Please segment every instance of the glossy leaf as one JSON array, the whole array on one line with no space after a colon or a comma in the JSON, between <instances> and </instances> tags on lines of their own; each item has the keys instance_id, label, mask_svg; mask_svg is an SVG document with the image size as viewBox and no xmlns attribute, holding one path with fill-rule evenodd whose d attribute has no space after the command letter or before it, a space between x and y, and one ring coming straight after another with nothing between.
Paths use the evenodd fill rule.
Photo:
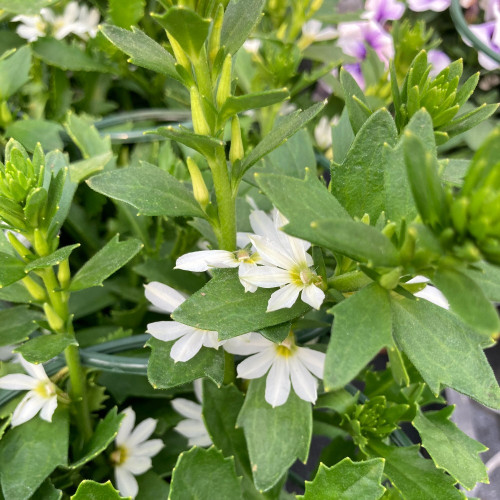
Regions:
<instances>
[{"instance_id":1,"label":"glossy leaf","mask_svg":"<svg viewBox=\"0 0 500 500\"><path fill-rule=\"evenodd\" d=\"M83 480L79 485L75 494L71 496L71 500L125 500L125 497L120 496L119 492L114 488L110 480L102 484L89 480Z\"/></svg>"},{"instance_id":2,"label":"glossy leaf","mask_svg":"<svg viewBox=\"0 0 500 500\"><path fill-rule=\"evenodd\" d=\"M69 288L72 292L99 285L111 275L122 267L134 257L141 249L143 245L137 239L131 239L121 242L118 241L119 236L117 235L111 240L89 260L84 265L76 274L73 279Z\"/></svg>"},{"instance_id":3,"label":"glossy leaf","mask_svg":"<svg viewBox=\"0 0 500 500\"><path fill-rule=\"evenodd\" d=\"M225 458L220 451L213 447L206 449L195 447L187 452L181 453L172 474L172 478L169 496L169 500L213 500L214 487L216 487L218 497L237 500L242 499L240 481L236 475L233 458Z\"/></svg>"},{"instance_id":4,"label":"glossy leaf","mask_svg":"<svg viewBox=\"0 0 500 500\"><path fill-rule=\"evenodd\" d=\"M280 324L304 314L311 308L299 299L292 308L270 312L266 312L269 299L274 290L260 288L254 293L246 293L238 278L238 273L236 269L218 270L212 279L200 290L192 295L175 310L172 316L176 321L205 330L217 331L221 340L232 338L245 333Z\"/></svg>"},{"instance_id":5,"label":"glossy leaf","mask_svg":"<svg viewBox=\"0 0 500 500\"><path fill-rule=\"evenodd\" d=\"M0 252L0 288L11 284L23 278L25 275L23 262L12 255Z\"/></svg>"},{"instance_id":6,"label":"glossy leaf","mask_svg":"<svg viewBox=\"0 0 500 500\"><path fill-rule=\"evenodd\" d=\"M469 490L475 487L477 482L489 483L487 470L479 455L489 449L485 446L468 436L457 427L449 418L454 410L454 406L449 406L441 410L423 413L418 412L413 422L421 437L423 445L432 458L436 466L445 470L465 487Z\"/></svg>"},{"instance_id":7,"label":"glossy leaf","mask_svg":"<svg viewBox=\"0 0 500 500\"><path fill-rule=\"evenodd\" d=\"M384 460L377 458L359 462L354 462L349 458L345 458L335 465L329 468L322 464L320 464L318 471L312 481L306 481L305 494L296 498L303 500L356 500L360 499L367 500L378 500L384 493L385 489L381 484L382 476L384 468Z\"/></svg>"},{"instance_id":8,"label":"glossy leaf","mask_svg":"<svg viewBox=\"0 0 500 500\"><path fill-rule=\"evenodd\" d=\"M19 49L18 49L11 55L1 60L0 61L0 99L5 101L22 87L29 79L29 74L31 66L31 51L29 46L25 46Z\"/></svg>"},{"instance_id":9,"label":"glossy leaf","mask_svg":"<svg viewBox=\"0 0 500 500\"><path fill-rule=\"evenodd\" d=\"M27 306L18 306L6 309L0 311L0 346L14 344L26 339L26 338L39 327L35 321L43 318L42 314L37 311L30 310Z\"/></svg>"},{"instance_id":10,"label":"glossy leaf","mask_svg":"<svg viewBox=\"0 0 500 500\"><path fill-rule=\"evenodd\" d=\"M126 202L139 210L141 215L165 215L174 217L179 216L190 216L205 217L204 213L194 198L193 194L179 181L173 176L157 167L144 162L141 167L129 167L106 172L93 177L86 182L95 191L117 200Z\"/></svg>"},{"instance_id":11,"label":"glossy leaf","mask_svg":"<svg viewBox=\"0 0 500 500\"><path fill-rule=\"evenodd\" d=\"M16 348L14 352L20 353L29 363L45 363L59 354L68 346L77 344L73 337L60 334L52 334L48 335L40 335L29 340Z\"/></svg>"},{"instance_id":12,"label":"glossy leaf","mask_svg":"<svg viewBox=\"0 0 500 500\"><path fill-rule=\"evenodd\" d=\"M170 352L175 341L171 342L164 342L151 337L147 344L151 349L151 353L148 364L148 380L155 389L167 389L187 383L191 382L199 378L208 377L218 385L221 385L224 377L224 354L222 349L203 348L193 358L185 362L175 362L170 356Z\"/></svg>"},{"instance_id":13,"label":"glossy leaf","mask_svg":"<svg viewBox=\"0 0 500 500\"><path fill-rule=\"evenodd\" d=\"M287 471L297 458L305 462L307 458L312 434L312 407L309 403L301 399L291 390L287 402L280 406L274 408L265 401L265 393L266 377L251 380L242 409L238 417L237 425L243 428L249 452L255 486L258 490L265 491L274 486Z\"/></svg>"},{"instance_id":14,"label":"glossy leaf","mask_svg":"<svg viewBox=\"0 0 500 500\"><path fill-rule=\"evenodd\" d=\"M326 354L324 378L326 389L331 390L340 389L354 378L377 354L383 348L393 345L392 334L391 310L388 290L387 291L374 282L340 303L330 310L334 315L335 319L333 324L331 337Z\"/></svg>"},{"instance_id":15,"label":"glossy leaf","mask_svg":"<svg viewBox=\"0 0 500 500\"><path fill-rule=\"evenodd\" d=\"M80 245L78 242L77 244L71 245L66 246L59 249L47 256L39 258L27 264L25 269L27 272L31 271L45 268L60 264L64 260L68 259L73 250L79 247Z\"/></svg>"}]
</instances>

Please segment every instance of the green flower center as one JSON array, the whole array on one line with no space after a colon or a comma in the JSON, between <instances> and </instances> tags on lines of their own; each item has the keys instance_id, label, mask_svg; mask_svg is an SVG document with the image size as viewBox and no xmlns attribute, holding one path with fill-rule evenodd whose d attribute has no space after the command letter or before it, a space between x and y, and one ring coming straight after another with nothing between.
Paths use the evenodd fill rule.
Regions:
<instances>
[{"instance_id":1,"label":"green flower center","mask_svg":"<svg viewBox=\"0 0 500 500\"><path fill-rule=\"evenodd\" d=\"M125 446L118 446L111 454L111 462L116 466L123 465L121 464L125 463L129 455L128 450Z\"/></svg>"}]
</instances>

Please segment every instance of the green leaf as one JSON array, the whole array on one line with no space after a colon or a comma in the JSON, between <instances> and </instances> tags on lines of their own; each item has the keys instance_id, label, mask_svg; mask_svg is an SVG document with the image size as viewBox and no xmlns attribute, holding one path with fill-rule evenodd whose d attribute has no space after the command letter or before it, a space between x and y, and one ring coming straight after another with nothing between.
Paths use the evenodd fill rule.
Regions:
<instances>
[{"instance_id":1,"label":"green leaf","mask_svg":"<svg viewBox=\"0 0 500 500\"><path fill-rule=\"evenodd\" d=\"M475 269L467 269L464 273L474 280L481 288L488 299L495 302L500 302L500 267L484 262L479 262L474 265Z\"/></svg>"},{"instance_id":2,"label":"green leaf","mask_svg":"<svg viewBox=\"0 0 500 500\"><path fill-rule=\"evenodd\" d=\"M105 450L115 438L118 432L121 422L125 415L122 413L117 414L117 408L115 407L109 411L104 419L100 420L90 440L87 444L83 452L81 457L69 465L70 469L75 469L94 459Z\"/></svg>"},{"instance_id":3,"label":"green leaf","mask_svg":"<svg viewBox=\"0 0 500 500\"><path fill-rule=\"evenodd\" d=\"M76 274L72 280L69 290L75 291L99 285L110 276L126 264L140 251L143 246L138 239L131 239L121 242L118 241L119 235L117 235L111 240L88 261L84 265Z\"/></svg>"},{"instance_id":4,"label":"green leaf","mask_svg":"<svg viewBox=\"0 0 500 500\"><path fill-rule=\"evenodd\" d=\"M393 316L393 333L398 343L425 380L434 394L438 395L442 386L450 387L476 400L482 404L500 410L500 390L492 370L479 344L485 338L474 332L451 313L425 300L412 300L399 296L391 299Z\"/></svg>"},{"instance_id":5,"label":"green leaf","mask_svg":"<svg viewBox=\"0 0 500 500\"><path fill-rule=\"evenodd\" d=\"M327 101L323 101L315 104L304 111L299 110L288 116L270 131L264 138L243 160L241 166L241 172L242 174L254 165L260 159L275 149L308 123L325 107Z\"/></svg>"},{"instance_id":6,"label":"green leaf","mask_svg":"<svg viewBox=\"0 0 500 500\"><path fill-rule=\"evenodd\" d=\"M496 309L487 298L479 286L475 281L465 274L455 269L439 268L434 275L432 281L436 286L446 297L450 305L451 310L461 317L463 321L479 332L489 337L500 331L500 323Z\"/></svg>"},{"instance_id":7,"label":"green leaf","mask_svg":"<svg viewBox=\"0 0 500 500\"><path fill-rule=\"evenodd\" d=\"M75 494L71 496L71 500L125 500L113 486L110 480L102 484L89 480L83 480L79 485Z\"/></svg>"},{"instance_id":8,"label":"green leaf","mask_svg":"<svg viewBox=\"0 0 500 500\"><path fill-rule=\"evenodd\" d=\"M68 259L73 250L79 247L80 245L79 243L67 246L66 246L59 249L47 256L39 258L33 261L26 265L25 269L27 272L54 266L54 265L58 265L64 260Z\"/></svg>"},{"instance_id":9,"label":"green leaf","mask_svg":"<svg viewBox=\"0 0 500 500\"><path fill-rule=\"evenodd\" d=\"M16 51L8 57L0 60L0 100L5 101L22 87L29 79L29 74L31 66L31 51L29 45L16 50ZM2 8L2 3L5 3L5 0L0 3L0 8Z\"/></svg>"},{"instance_id":10,"label":"green leaf","mask_svg":"<svg viewBox=\"0 0 500 500\"><path fill-rule=\"evenodd\" d=\"M24 263L12 255L0 252L0 288L11 284L21 279L26 275L24 271Z\"/></svg>"},{"instance_id":11,"label":"green leaf","mask_svg":"<svg viewBox=\"0 0 500 500\"><path fill-rule=\"evenodd\" d=\"M11 13L17 14L32 15L38 15L41 9L57 2L59 0L0 0L0 9L4 10Z\"/></svg>"},{"instance_id":12,"label":"green leaf","mask_svg":"<svg viewBox=\"0 0 500 500\"><path fill-rule=\"evenodd\" d=\"M37 364L40 363L45 363L59 354L67 347L71 345L78 345L74 338L70 336L59 334L52 334L48 335L40 335L27 341L13 351L19 353L29 362Z\"/></svg>"},{"instance_id":13,"label":"green leaf","mask_svg":"<svg viewBox=\"0 0 500 500\"><path fill-rule=\"evenodd\" d=\"M64 131L62 126L55 122L44 120L38 120L26 119L16 121L7 126L5 133L7 137L12 137L21 143L28 151L33 152L39 141L45 150L63 149L63 143L61 135Z\"/></svg>"},{"instance_id":14,"label":"green leaf","mask_svg":"<svg viewBox=\"0 0 500 500\"><path fill-rule=\"evenodd\" d=\"M337 124L332 129L332 145L333 159L335 163L340 164L344 161L355 137L349 118L347 107L345 107Z\"/></svg>"},{"instance_id":15,"label":"green leaf","mask_svg":"<svg viewBox=\"0 0 500 500\"><path fill-rule=\"evenodd\" d=\"M220 110L218 119L220 123L224 123L227 119L236 114L249 110L255 109L272 105L283 101L289 97L288 89L279 89L277 90L271 90L247 94L239 96L230 96L226 101Z\"/></svg>"},{"instance_id":16,"label":"green leaf","mask_svg":"<svg viewBox=\"0 0 500 500\"><path fill-rule=\"evenodd\" d=\"M386 145L395 146L397 139L397 130L392 117L384 108L373 114L363 125L356 136L342 165L332 164L330 189L341 204L353 217L361 217L367 212L370 216L370 220L374 223L384 209L384 175L387 168L384 159Z\"/></svg>"},{"instance_id":17,"label":"green leaf","mask_svg":"<svg viewBox=\"0 0 500 500\"><path fill-rule=\"evenodd\" d=\"M313 481L306 481L305 492L304 496L296 497L302 500L328 500L332 499L339 500L378 500L383 494L385 489L381 484L382 476L384 468L384 463L383 459L377 458L359 462L354 462L349 458L345 458L335 465L329 468L321 463Z\"/></svg>"},{"instance_id":18,"label":"green leaf","mask_svg":"<svg viewBox=\"0 0 500 500\"><path fill-rule=\"evenodd\" d=\"M95 127L93 120L87 117L75 115L74 113L70 112L64 125L68 134L79 149L85 159L91 158L102 154L106 154L112 151L111 142L109 136L102 137Z\"/></svg>"},{"instance_id":19,"label":"green leaf","mask_svg":"<svg viewBox=\"0 0 500 500\"><path fill-rule=\"evenodd\" d=\"M76 45L71 45L61 40L49 37L44 37L39 39L32 44L33 53L45 63L56 67L66 71L75 71L98 72L102 73L110 71L110 67L102 61L95 59L82 50Z\"/></svg>"},{"instance_id":20,"label":"green leaf","mask_svg":"<svg viewBox=\"0 0 500 500\"><path fill-rule=\"evenodd\" d=\"M70 178L72 182L78 184L86 178L103 169L110 161L113 157L112 152L108 152L93 157L76 162L70 164L69 168Z\"/></svg>"},{"instance_id":21,"label":"green leaf","mask_svg":"<svg viewBox=\"0 0 500 500\"><path fill-rule=\"evenodd\" d=\"M499 104L488 104L484 103L484 104L467 113L459 116L442 127L440 127L440 130L447 132L451 138L473 128L493 115L498 108Z\"/></svg>"},{"instance_id":22,"label":"green leaf","mask_svg":"<svg viewBox=\"0 0 500 500\"><path fill-rule=\"evenodd\" d=\"M62 491L55 488L50 479L46 479L38 489L33 496L34 499L39 498L45 500L60 500L62 497Z\"/></svg>"},{"instance_id":23,"label":"green leaf","mask_svg":"<svg viewBox=\"0 0 500 500\"><path fill-rule=\"evenodd\" d=\"M210 24L210 20L203 18L194 11L183 7L171 7L163 16L155 15L156 20L173 36L183 49L195 62L200 52L208 35Z\"/></svg>"},{"instance_id":24,"label":"green leaf","mask_svg":"<svg viewBox=\"0 0 500 500\"><path fill-rule=\"evenodd\" d=\"M388 446L382 443L372 442L369 447L385 460L384 473L405 500L445 500L464 499L464 494L454 487L455 481L442 470L436 469L431 461L423 458L419 453L419 446L399 447Z\"/></svg>"},{"instance_id":25,"label":"green leaf","mask_svg":"<svg viewBox=\"0 0 500 500\"><path fill-rule=\"evenodd\" d=\"M127 29L136 24L141 20L144 14L145 0L109 0L109 15L112 22L119 27Z\"/></svg>"},{"instance_id":26,"label":"green leaf","mask_svg":"<svg viewBox=\"0 0 500 500\"><path fill-rule=\"evenodd\" d=\"M141 474L137 479L139 490L136 500L160 500L167 499L169 494L169 484L162 479L152 470L148 470L145 474Z\"/></svg>"},{"instance_id":27,"label":"green leaf","mask_svg":"<svg viewBox=\"0 0 500 500\"><path fill-rule=\"evenodd\" d=\"M43 316L37 311L30 310L27 306L17 306L0 311L0 346L14 344L26 339L28 336L38 328L36 321L42 319Z\"/></svg>"},{"instance_id":28,"label":"green leaf","mask_svg":"<svg viewBox=\"0 0 500 500\"><path fill-rule=\"evenodd\" d=\"M224 374L224 354L222 349L218 350L210 348L202 348L193 358L186 362L175 362L170 356L170 352L175 341L169 342L165 342L152 338L145 344L151 348L151 353L148 364L148 378L152 386L156 389L167 389L193 381L198 378L207 377L214 381L218 385L222 385Z\"/></svg>"},{"instance_id":29,"label":"green leaf","mask_svg":"<svg viewBox=\"0 0 500 500\"><path fill-rule=\"evenodd\" d=\"M354 134L356 135L370 115L371 111L362 90L347 70L341 69L340 76L341 85L344 92L345 103L349 114L349 117Z\"/></svg>"},{"instance_id":30,"label":"green leaf","mask_svg":"<svg viewBox=\"0 0 500 500\"><path fill-rule=\"evenodd\" d=\"M230 0L225 11L223 25L221 35L221 46L224 46L229 53L234 54L241 47L260 20L262 15L261 13L266 0Z\"/></svg>"},{"instance_id":31,"label":"green leaf","mask_svg":"<svg viewBox=\"0 0 500 500\"><path fill-rule=\"evenodd\" d=\"M51 422L46 422L37 416L22 425L9 430L0 441L0 474L2 489L5 498L11 500L26 500L31 497L42 483L57 466L66 466L67 462L69 439L69 417L66 409L56 409Z\"/></svg>"},{"instance_id":32,"label":"green leaf","mask_svg":"<svg viewBox=\"0 0 500 500\"><path fill-rule=\"evenodd\" d=\"M137 208L142 215L193 216L205 218L204 213L194 198L193 194L179 181L173 176L157 167L144 162L141 167L129 167L106 172L93 177L87 181L88 185L97 192L118 200L123 201Z\"/></svg>"},{"instance_id":33,"label":"green leaf","mask_svg":"<svg viewBox=\"0 0 500 500\"><path fill-rule=\"evenodd\" d=\"M223 458L222 453L213 447L206 449L194 447L190 450L180 454L172 475L169 498L171 500L213 500L215 484L218 497L234 500L242 499L240 481L236 475L233 458Z\"/></svg>"},{"instance_id":34,"label":"green leaf","mask_svg":"<svg viewBox=\"0 0 500 500\"><path fill-rule=\"evenodd\" d=\"M423 413L419 411L412 423L418 431L422 440L422 444L431 456L436 466L445 470L470 491L478 482L489 483L487 469L478 455L488 450L488 448L465 434L449 419L455 406L449 406L441 410Z\"/></svg>"},{"instance_id":35,"label":"green leaf","mask_svg":"<svg viewBox=\"0 0 500 500\"><path fill-rule=\"evenodd\" d=\"M21 282L16 282L4 288L0 288L0 300L2 300L14 303L19 303L26 304L31 303L33 299L25 287Z\"/></svg>"},{"instance_id":36,"label":"green leaf","mask_svg":"<svg viewBox=\"0 0 500 500\"><path fill-rule=\"evenodd\" d=\"M108 40L130 57L129 61L133 64L165 75L177 80L181 79L175 68L175 61L171 54L160 45L140 30L134 27L130 31L108 24L101 26L101 31Z\"/></svg>"},{"instance_id":37,"label":"green leaf","mask_svg":"<svg viewBox=\"0 0 500 500\"><path fill-rule=\"evenodd\" d=\"M254 293L246 293L238 278L238 271L234 269L221 269L215 273L213 278L200 290L191 296L174 311L172 318L182 323L202 329L218 332L221 340L228 339L249 332L276 325L301 316L311 308L299 299L292 308L270 312L266 312L269 299L274 290L260 288Z\"/></svg>"},{"instance_id":38,"label":"green leaf","mask_svg":"<svg viewBox=\"0 0 500 500\"><path fill-rule=\"evenodd\" d=\"M341 388L352 380L376 355L383 348L393 345L392 334L391 309L388 291L374 283L364 288L339 304L329 311L336 317L332 327L332 333L326 354L324 380L327 390L335 390Z\"/></svg>"},{"instance_id":39,"label":"green leaf","mask_svg":"<svg viewBox=\"0 0 500 500\"><path fill-rule=\"evenodd\" d=\"M265 393L266 377L251 380L242 409L238 417L237 426L243 427L248 448L255 486L260 491L266 491L276 484L298 457L304 463L308 456L310 443L312 435L312 408L310 403L300 399L292 389L285 404L274 408L265 401Z\"/></svg>"}]
</instances>

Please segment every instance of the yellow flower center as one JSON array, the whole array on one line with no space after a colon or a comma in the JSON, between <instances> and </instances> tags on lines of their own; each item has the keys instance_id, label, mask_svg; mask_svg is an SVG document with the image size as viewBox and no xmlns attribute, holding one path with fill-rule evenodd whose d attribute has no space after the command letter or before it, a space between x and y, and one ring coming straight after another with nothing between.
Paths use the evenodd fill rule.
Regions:
<instances>
[{"instance_id":1,"label":"yellow flower center","mask_svg":"<svg viewBox=\"0 0 500 500\"><path fill-rule=\"evenodd\" d=\"M251 255L248 250L242 249L236 252L235 256L237 260L241 263L245 263L252 264L256 263L259 259L257 252Z\"/></svg>"},{"instance_id":2,"label":"yellow flower center","mask_svg":"<svg viewBox=\"0 0 500 500\"><path fill-rule=\"evenodd\" d=\"M118 446L111 454L111 462L116 466L123 465L121 464L125 463L129 455L128 450L125 446Z\"/></svg>"},{"instance_id":3,"label":"yellow flower center","mask_svg":"<svg viewBox=\"0 0 500 500\"><path fill-rule=\"evenodd\" d=\"M296 351L296 346L294 340L294 335L290 330L288 337L281 343L275 346L276 351L277 355L287 358L291 356Z\"/></svg>"},{"instance_id":4,"label":"yellow flower center","mask_svg":"<svg viewBox=\"0 0 500 500\"><path fill-rule=\"evenodd\" d=\"M34 389L35 392L39 394L42 398L48 399L56 394L56 388L54 384L50 381L49 380L45 381L40 381L36 387Z\"/></svg>"},{"instance_id":5,"label":"yellow flower center","mask_svg":"<svg viewBox=\"0 0 500 500\"><path fill-rule=\"evenodd\" d=\"M318 281L318 277L316 273L306 266L297 266L290 271L291 281L294 285L302 287L314 284Z\"/></svg>"}]
</instances>

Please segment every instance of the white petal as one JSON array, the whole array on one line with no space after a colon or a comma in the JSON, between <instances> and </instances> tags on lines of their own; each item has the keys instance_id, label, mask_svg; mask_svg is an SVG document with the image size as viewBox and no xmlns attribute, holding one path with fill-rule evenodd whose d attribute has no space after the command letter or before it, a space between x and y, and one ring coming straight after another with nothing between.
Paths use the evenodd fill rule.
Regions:
<instances>
[{"instance_id":1,"label":"white petal","mask_svg":"<svg viewBox=\"0 0 500 500\"><path fill-rule=\"evenodd\" d=\"M317 396L317 381L304 366L297 357L291 357L289 360L291 381L294 391L300 398L311 403L315 403Z\"/></svg>"},{"instance_id":2,"label":"white petal","mask_svg":"<svg viewBox=\"0 0 500 500\"><path fill-rule=\"evenodd\" d=\"M138 484L135 478L132 473L122 466L118 466L120 467L115 467L115 471L116 485L120 493L124 497L130 497L135 498L138 492Z\"/></svg>"},{"instance_id":3,"label":"white petal","mask_svg":"<svg viewBox=\"0 0 500 500\"><path fill-rule=\"evenodd\" d=\"M337 37L338 33L336 29L332 27L328 27L323 29L315 36L315 41L324 41L333 39Z\"/></svg>"},{"instance_id":4,"label":"white petal","mask_svg":"<svg viewBox=\"0 0 500 500\"><path fill-rule=\"evenodd\" d=\"M427 283L430 281L429 278L428 278L424 276L419 275L406 282L406 284L410 284Z\"/></svg>"},{"instance_id":5,"label":"white petal","mask_svg":"<svg viewBox=\"0 0 500 500\"><path fill-rule=\"evenodd\" d=\"M38 38L44 35L45 34L36 28L24 25L19 25L16 30L16 32L21 38L25 39L30 42L36 41Z\"/></svg>"},{"instance_id":6,"label":"white petal","mask_svg":"<svg viewBox=\"0 0 500 500\"><path fill-rule=\"evenodd\" d=\"M253 379L262 377L270 368L276 356L276 353L274 347L270 347L256 354L251 356L240 363L237 368L238 377L248 379Z\"/></svg>"},{"instance_id":7,"label":"white petal","mask_svg":"<svg viewBox=\"0 0 500 500\"><path fill-rule=\"evenodd\" d=\"M325 362L325 353L311 349L303 347L297 347L296 355L307 369L317 377L321 380L323 377L324 368Z\"/></svg>"},{"instance_id":8,"label":"white petal","mask_svg":"<svg viewBox=\"0 0 500 500\"><path fill-rule=\"evenodd\" d=\"M277 356L266 379L265 400L274 407L284 404L288 398L290 390L290 377L289 372L288 359L281 356Z\"/></svg>"},{"instance_id":9,"label":"white petal","mask_svg":"<svg viewBox=\"0 0 500 500\"><path fill-rule=\"evenodd\" d=\"M157 420L151 418L147 418L139 423L132 432L127 440L125 444L128 447L133 448L137 445L147 440L155 430L157 424Z\"/></svg>"},{"instance_id":10,"label":"white petal","mask_svg":"<svg viewBox=\"0 0 500 500\"><path fill-rule=\"evenodd\" d=\"M249 237L261 257L266 261L274 265L283 269L292 269L296 264L279 243L277 244L276 240L270 240L259 236L255 235Z\"/></svg>"},{"instance_id":11,"label":"white petal","mask_svg":"<svg viewBox=\"0 0 500 500\"><path fill-rule=\"evenodd\" d=\"M264 211L256 210L252 211L249 218L250 224L255 234L263 237L270 240L274 239L276 234L276 229L272 218L267 215Z\"/></svg>"},{"instance_id":12,"label":"white petal","mask_svg":"<svg viewBox=\"0 0 500 500\"><path fill-rule=\"evenodd\" d=\"M173 400L172 399L171 404L175 411L185 417L188 418L201 420L202 416L202 409L201 405L193 401L182 398L177 398Z\"/></svg>"},{"instance_id":13,"label":"white petal","mask_svg":"<svg viewBox=\"0 0 500 500\"><path fill-rule=\"evenodd\" d=\"M164 446L164 442L160 439L152 439L154 440L149 440L142 443L138 445L134 448L134 456L143 456L152 457L159 453L159 452Z\"/></svg>"},{"instance_id":14,"label":"white petal","mask_svg":"<svg viewBox=\"0 0 500 500\"><path fill-rule=\"evenodd\" d=\"M275 311L284 308L289 308L293 306L296 301L301 290L301 288L294 284L290 283L276 291L272 294L268 302L267 312Z\"/></svg>"},{"instance_id":15,"label":"white petal","mask_svg":"<svg viewBox=\"0 0 500 500\"><path fill-rule=\"evenodd\" d=\"M166 312L169 313L173 312L178 306L186 300L182 294L168 286L159 282L151 282L145 286L145 296L151 303Z\"/></svg>"},{"instance_id":16,"label":"white petal","mask_svg":"<svg viewBox=\"0 0 500 500\"><path fill-rule=\"evenodd\" d=\"M218 333L213 331L204 331L204 333L202 333L202 345L209 348L213 348L218 349L218 347L223 343L218 341Z\"/></svg>"},{"instance_id":17,"label":"white petal","mask_svg":"<svg viewBox=\"0 0 500 500\"><path fill-rule=\"evenodd\" d=\"M36 379L25 374L10 374L0 378L0 389L15 390L29 390L33 389L38 385L39 381Z\"/></svg>"},{"instance_id":18,"label":"white petal","mask_svg":"<svg viewBox=\"0 0 500 500\"><path fill-rule=\"evenodd\" d=\"M11 423L12 427L20 425L26 422L35 416L41 409L45 403L46 399L39 396L31 390L24 397L15 409L13 414Z\"/></svg>"},{"instance_id":19,"label":"white petal","mask_svg":"<svg viewBox=\"0 0 500 500\"><path fill-rule=\"evenodd\" d=\"M46 401L42 408L40 412L40 417L44 420L50 422L52 422L52 417L57 407L57 396L53 395L50 399Z\"/></svg>"},{"instance_id":20,"label":"white petal","mask_svg":"<svg viewBox=\"0 0 500 500\"><path fill-rule=\"evenodd\" d=\"M241 278L241 276L250 273L256 266L255 264L251 264L242 262L244 263L240 263L238 274L239 272L240 280L241 283L244 287L246 292L254 293L257 289L257 286L250 283Z\"/></svg>"},{"instance_id":21,"label":"white petal","mask_svg":"<svg viewBox=\"0 0 500 500\"><path fill-rule=\"evenodd\" d=\"M449 302L441 291L435 287L431 285L427 285L424 289L414 294L415 296L426 300L433 303L438 306L445 309L449 309Z\"/></svg>"},{"instance_id":22,"label":"white petal","mask_svg":"<svg viewBox=\"0 0 500 500\"><path fill-rule=\"evenodd\" d=\"M237 245L238 248L244 248L248 245L251 244L249 237L252 233L244 232L238 232L236 237Z\"/></svg>"},{"instance_id":23,"label":"white petal","mask_svg":"<svg viewBox=\"0 0 500 500\"><path fill-rule=\"evenodd\" d=\"M312 307L319 310L323 302L325 297L325 293L321 289L315 285L311 284L304 287L301 297L302 301L306 303Z\"/></svg>"},{"instance_id":24,"label":"white petal","mask_svg":"<svg viewBox=\"0 0 500 500\"><path fill-rule=\"evenodd\" d=\"M183 255L177 259L175 268L193 272L201 272L205 271L211 267L238 267L238 262L235 258L233 253L225 250L201 250Z\"/></svg>"},{"instance_id":25,"label":"white petal","mask_svg":"<svg viewBox=\"0 0 500 500\"><path fill-rule=\"evenodd\" d=\"M118 446L120 446L127 442L135 423L135 412L130 406L121 412L126 415L121 422L115 441Z\"/></svg>"},{"instance_id":26,"label":"white petal","mask_svg":"<svg viewBox=\"0 0 500 500\"><path fill-rule=\"evenodd\" d=\"M246 355L254 354L262 351L273 345L273 343L258 333L254 332L252 332L227 340L224 345L224 349L231 354Z\"/></svg>"},{"instance_id":27,"label":"white petal","mask_svg":"<svg viewBox=\"0 0 500 500\"><path fill-rule=\"evenodd\" d=\"M177 362L179 361L183 362L187 361L191 359L198 353L202 346L203 338L203 334L199 331L194 331L185 335L176 342L173 346L170 352L170 355L172 359Z\"/></svg>"},{"instance_id":28,"label":"white petal","mask_svg":"<svg viewBox=\"0 0 500 500\"><path fill-rule=\"evenodd\" d=\"M207 434L206 428L201 420L189 419L185 419L187 420L183 420L176 425L175 430L182 435L189 438L202 436Z\"/></svg>"},{"instance_id":29,"label":"white petal","mask_svg":"<svg viewBox=\"0 0 500 500\"><path fill-rule=\"evenodd\" d=\"M208 433L203 434L205 435L196 436L188 439L188 445L190 446L194 446L207 447L211 445L212 445L212 441Z\"/></svg>"},{"instance_id":30,"label":"white petal","mask_svg":"<svg viewBox=\"0 0 500 500\"><path fill-rule=\"evenodd\" d=\"M197 399L201 404L203 400L203 379L201 378L197 378L199 379L194 380L193 385L195 395Z\"/></svg>"},{"instance_id":31,"label":"white petal","mask_svg":"<svg viewBox=\"0 0 500 500\"><path fill-rule=\"evenodd\" d=\"M19 360L21 364L27 373L32 377L40 381L44 381L48 379L48 378L42 364L33 364L28 362L21 356L19 356Z\"/></svg>"},{"instance_id":32,"label":"white petal","mask_svg":"<svg viewBox=\"0 0 500 500\"><path fill-rule=\"evenodd\" d=\"M170 341L178 339L180 337L192 332L196 330L196 329L190 326L179 323L175 321L162 321L148 324L147 328L147 332L151 334L154 337L162 341Z\"/></svg>"},{"instance_id":33,"label":"white petal","mask_svg":"<svg viewBox=\"0 0 500 500\"><path fill-rule=\"evenodd\" d=\"M133 474L136 475L140 475L144 473L152 467L152 462L150 457L146 456L137 456L134 454L127 459L123 466Z\"/></svg>"},{"instance_id":34,"label":"white petal","mask_svg":"<svg viewBox=\"0 0 500 500\"><path fill-rule=\"evenodd\" d=\"M289 283L291 279L290 273L277 267L265 266L254 266L253 268L241 271L239 275L240 280L259 287L268 288L273 288L284 285Z\"/></svg>"}]
</instances>

